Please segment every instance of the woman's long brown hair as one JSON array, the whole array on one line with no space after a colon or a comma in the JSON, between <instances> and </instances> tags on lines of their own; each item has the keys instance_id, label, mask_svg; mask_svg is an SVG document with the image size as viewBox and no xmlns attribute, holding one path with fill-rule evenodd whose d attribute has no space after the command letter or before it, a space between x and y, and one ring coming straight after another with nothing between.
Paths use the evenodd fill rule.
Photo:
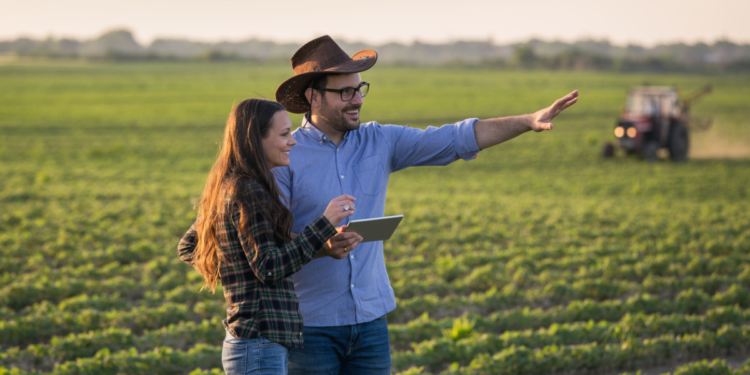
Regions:
<instances>
[{"instance_id":1,"label":"woman's long brown hair","mask_svg":"<svg viewBox=\"0 0 750 375\"><path fill-rule=\"evenodd\" d=\"M194 256L194 266L204 277L203 289L209 288L214 292L220 276L219 265L217 225L225 213L225 200L228 195L240 208L240 231L255 249L255 254L252 261L257 260L258 250L254 243L252 234L247 232L251 202L256 199L247 188L249 181L256 181L266 188L270 196L270 205L263 207L266 218L272 225L275 238L284 243L291 241L292 218L291 213L281 201L279 191L274 176L267 165L262 146L262 139L268 136L272 118L275 113L286 110L280 103L259 99L247 99L236 105L230 113L226 126L221 149L208 177L198 210L198 219L196 226L198 241Z\"/></svg>"}]
</instances>

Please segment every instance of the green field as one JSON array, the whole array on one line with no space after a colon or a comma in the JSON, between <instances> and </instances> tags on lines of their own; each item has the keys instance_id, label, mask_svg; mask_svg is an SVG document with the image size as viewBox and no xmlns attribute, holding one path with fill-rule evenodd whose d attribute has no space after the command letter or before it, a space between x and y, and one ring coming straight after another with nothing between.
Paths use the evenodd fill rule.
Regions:
<instances>
[{"instance_id":1,"label":"green field","mask_svg":"<svg viewBox=\"0 0 750 375\"><path fill-rule=\"evenodd\" d=\"M399 307L389 315L394 373L471 374L618 374L716 358L742 359L750 354L750 160L740 158L750 146L750 75L716 76L493 71L379 66L362 75L372 86L361 115L364 120L415 126L440 125L471 117L485 118L532 112L574 89L580 90L580 102L557 118L554 131L528 134L479 154L478 159L445 167L411 168L392 175L385 214L405 214L396 236L385 244L386 262ZM224 296L199 291L201 275L177 259L176 243L195 218L193 206L200 195L232 104L250 96L272 98L277 85L291 74L290 67L233 63L129 64L32 63L0 67L0 374L165 374L204 373L220 368ZM598 155L601 144L609 140L628 87L645 83L681 86L689 90L711 82L715 91L694 107L694 114L715 118L711 131L693 134L694 154L705 156L685 163L648 163L634 159L601 160ZM677 374L731 374L724 361L682 367Z\"/></svg>"}]
</instances>

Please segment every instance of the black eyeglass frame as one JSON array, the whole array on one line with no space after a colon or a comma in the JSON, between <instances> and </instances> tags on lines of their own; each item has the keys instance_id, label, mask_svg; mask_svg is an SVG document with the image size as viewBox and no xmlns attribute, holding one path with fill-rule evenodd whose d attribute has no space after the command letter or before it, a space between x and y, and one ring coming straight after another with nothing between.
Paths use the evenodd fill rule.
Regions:
<instances>
[{"instance_id":1,"label":"black eyeglass frame","mask_svg":"<svg viewBox=\"0 0 750 375\"><path fill-rule=\"evenodd\" d=\"M338 92L340 95L341 100L346 102L351 101L354 97L355 93L359 93L362 98L366 96L369 90L370 83L362 81L357 87L347 87L340 89L321 88L317 88L313 87L314 89L319 91ZM353 89L355 90L350 99L344 99L344 91L348 90ZM362 95L362 87L367 86L367 91Z\"/></svg>"}]
</instances>

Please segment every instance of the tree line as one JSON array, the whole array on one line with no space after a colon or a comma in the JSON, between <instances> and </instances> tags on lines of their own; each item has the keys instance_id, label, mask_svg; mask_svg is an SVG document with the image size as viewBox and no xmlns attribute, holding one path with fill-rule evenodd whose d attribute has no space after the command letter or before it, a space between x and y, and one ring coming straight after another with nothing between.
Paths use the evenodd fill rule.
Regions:
<instances>
[{"instance_id":1,"label":"tree line","mask_svg":"<svg viewBox=\"0 0 750 375\"><path fill-rule=\"evenodd\" d=\"M683 43L662 44L650 47L631 44L624 46L613 44L606 40L582 40L574 42L550 41L532 39L525 42L499 45L490 41L458 41L440 44L432 44L416 41L410 44L392 43L373 45L357 42L340 41L341 48L351 53L364 48L377 49L380 61L390 64L415 65L432 65L519 69L622 71L687 72L750 72L750 45L723 40L716 41L712 44L698 43L692 45ZM24 58L75 59L114 61L153 60L182 61L228 61L232 60L286 62L299 46L295 43L279 43L255 39L233 42L208 43L181 39L157 39L148 45L140 45L129 30L112 30L90 40L80 40L50 37L46 39L19 38L14 40L0 41L0 56Z\"/></svg>"}]
</instances>

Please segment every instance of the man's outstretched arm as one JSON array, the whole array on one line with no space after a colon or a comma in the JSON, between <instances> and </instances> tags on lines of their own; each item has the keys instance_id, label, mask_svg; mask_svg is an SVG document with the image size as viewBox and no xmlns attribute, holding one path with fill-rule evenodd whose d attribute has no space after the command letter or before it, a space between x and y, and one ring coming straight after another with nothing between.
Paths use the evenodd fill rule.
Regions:
<instances>
[{"instance_id":1,"label":"man's outstretched arm","mask_svg":"<svg viewBox=\"0 0 750 375\"><path fill-rule=\"evenodd\" d=\"M554 102L551 106L530 114L482 120L476 121L474 129L477 145L480 149L485 149L509 140L531 130L538 132L545 130L551 130L553 126L551 120L565 109L576 103L578 98L578 91L576 90Z\"/></svg>"}]
</instances>

